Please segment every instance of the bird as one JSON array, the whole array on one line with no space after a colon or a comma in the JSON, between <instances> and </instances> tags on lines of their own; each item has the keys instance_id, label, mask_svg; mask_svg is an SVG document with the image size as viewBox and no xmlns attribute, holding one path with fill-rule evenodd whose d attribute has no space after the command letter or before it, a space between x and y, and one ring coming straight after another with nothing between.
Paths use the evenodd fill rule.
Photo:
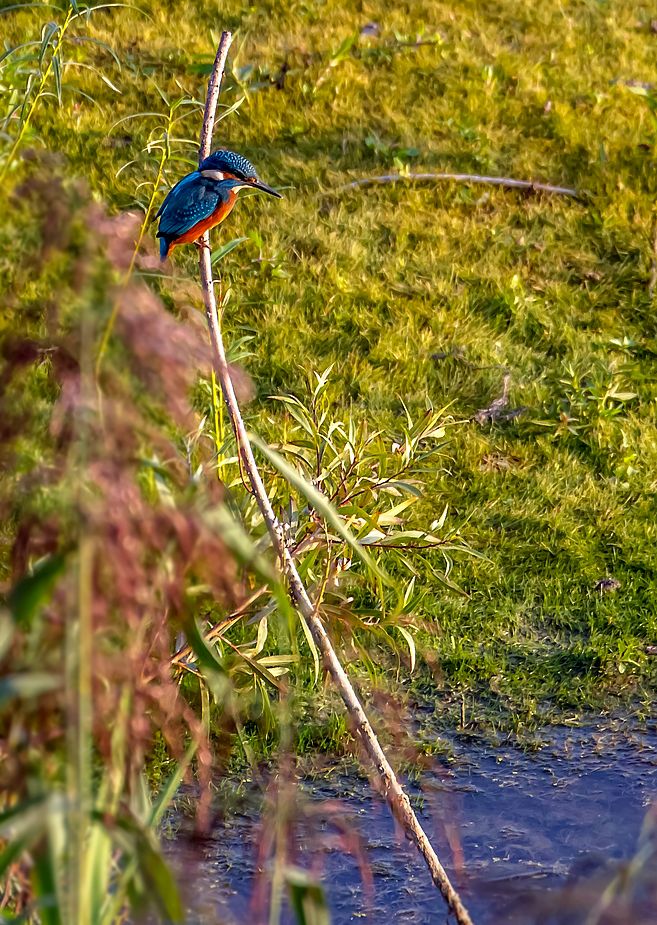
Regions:
<instances>
[{"instance_id":1,"label":"bird","mask_svg":"<svg viewBox=\"0 0 657 925\"><path fill-rule=\"evenodd\" d=\"M159 220L157 236L160 240L160 258L163 263L173 247L190 242L197 242L204 232L222 222L233 209L239 191L243 189L256 189L280 199L282 195L260 180L252 163L241 154L225 149L219 149L201 161L197 169L180 180L169 192L156 215Z\"/></svg>"}]
</instances>

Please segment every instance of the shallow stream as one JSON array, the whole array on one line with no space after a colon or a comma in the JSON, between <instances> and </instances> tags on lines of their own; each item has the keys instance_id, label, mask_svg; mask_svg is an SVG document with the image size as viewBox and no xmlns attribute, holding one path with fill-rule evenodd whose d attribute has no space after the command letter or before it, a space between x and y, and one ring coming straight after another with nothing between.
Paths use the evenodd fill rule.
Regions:
<instances>
[{"instance_id":1,"label":"shallow stream","mask_svg":"<svg viewBox=\"0 0 657 925\"><path fill-rule=\"evenodd\" d=\"M453 738L451 758L441 759L410 788L425 827L461 893L477 925L657 925L657 802L657 727L638 730L618 723L614 728L555 728L542 735L543 747L530 751ZM443 903L414 849L400 835L383 800L359 776L328 773L304 782L298 800L302 817L286 840L287 851L297 865L313 870L324 884L333 925L366 922L430 925L448 922ZM212 838L192 848L178 838L173 855L189 887L190 923L221 922L229 925L264 922L271 863L267 861L266 836L258 806L247 798L237 814L232 813L215 830ZM282 922L294 922L287 909Z\"/></svg>"}]
</instances>

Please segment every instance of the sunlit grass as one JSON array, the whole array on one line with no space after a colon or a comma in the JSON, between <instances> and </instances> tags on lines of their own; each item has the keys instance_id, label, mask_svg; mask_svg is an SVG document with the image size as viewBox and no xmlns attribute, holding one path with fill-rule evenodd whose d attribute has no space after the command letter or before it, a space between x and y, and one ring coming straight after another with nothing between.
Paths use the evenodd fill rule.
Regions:
<instances>
[{"instance_id":1,"label":"sunlit grass","mask_svg":"<svg viewBox=\"0 0 657 925\"><path fill-rule=\"evenodd\" d=\"M649 4L477 2L355 5L273 1L256 5L200 2L192 5L147 4L147 12L117 8L85 20L84 32L113 49L122 67L102 45L72 49L97 72L71 68L68 78L83 92L42 100L21 143L24 149L58 152L57 170L84 181L115 210L152 210L151 189L172 183L189 168L181 145L176 159L120 170L150 145L152 123L126 117L145 112L169 113L164 99L201 99L219 28L238 31L223 104L246 98L237 115L221 125L216 140L250 156L265 180L286 191L280 205L255 198L240 204L214 241L248 238L221 263L225 284L234 287L225 320L234 337L254 333L248 367L258 391L248 411L253 425L273 440L283 411L269 396L284 391L304 395L308 371L334 364L336 413L391 426L403 411L448 406L456 421L442 468L430 475L425 508L427 525L449 504L448 520L486 559L459 559L452 575L469 597L452 596L420 564L418 582L424 588L419 643L429 650L439 686L475 693L503 721L526 722L601 704L607 694L646 696L656 671L644 648L657 641L654 501L657 465L656 307L648 292L653 202L657 186L653 123L644 99L629 91L627 83L653 81L655 44ZM582 202L449 184L413 188L400 184L333 195L333 189L352 178L388 172L398 167L492 173L574 186L586 194ZM510 406L526 408L517 420L481 428L469 418L501 393L505 371L511 374ZM6 42L17 43L44 18L41 10L2 16ZM0 283L16 283L15 254L22 246L19 232L0 249ZM189 247L172 258L176 276L196 278L196 253ZM178 311L180 286L163 277L156 285ZM26 285L21 302L5 314L4 326L38 296ZM595 583L608 575L622 583L616 592L595 591ZM194 139L197 127L189 117L184 125Z\"/></svg>"}]
</instances>

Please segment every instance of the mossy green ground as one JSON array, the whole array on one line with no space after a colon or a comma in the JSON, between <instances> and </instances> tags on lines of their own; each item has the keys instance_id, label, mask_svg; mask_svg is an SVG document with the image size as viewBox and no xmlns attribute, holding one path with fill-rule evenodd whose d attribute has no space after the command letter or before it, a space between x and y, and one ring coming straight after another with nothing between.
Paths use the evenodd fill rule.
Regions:
<instances>
[{"instance_id":1,"label":"mossy green ground","mask_svg":"<svg viewBox=\"0 0 657 925\"><path fill-rule=\"evenodd\" d=\"M262 197L241 203L214 240L249 236L221 265L234 293L226 317L228 338L253 334L247 366L258 388L248 412L252 424L271 433L269 420L282 412L267 396L286 390L304 396L306 373L332 364L336 399L355 416L394 423L404 404L412 410L446 406L456 421L444 467L427 486L427 524L449 504L449 521L485 559L459 559L452 576L468 595L452 596L427 573L421 641L434 671L419 667L416 683L426 697L448 690L457 706L464 691L467 723L486 705L491 717L520 724L607 706L616 695L648 710L657 662L645 650L657 642L656 506L657 452L657 319L650 291L656 131L646 102L630 86L654 80L657 37L650 29L652 5L611 0L452 2L209 2L149 3L142 12L119 8L93 15L83 31L114 48L121 67L99 46L80 46L73 55L100 68L119 93L89 70L68 69L62 107L47 99L35 114L30 144L58 152L65 175L83 178L112 211L129 210L148 196L137 184L155 177L157 156L142 152L157 121L146 117L111 125L138 112L166 113L162 95L201 97L221 28L237 32L223 103L246 97L238 113L219 125L216 141L250 156L264 179L286 192L281 204ZM524 178L576 187L582 200L464 184L397 184L347 191L339 189L351 179L388 173L401 165L416 171L454 171ZM525 408L513 421L482 426L469 419L501 394L505 373L510 375L510 408ZM2 17L3 33L9 42L33 35L44 14L38 10ZM173 253L173 275L196 279L196 254L191 247ZM201 121L197 111L178 126L178 137L196 138ZM10 279L14 241L0 257L0 274ZM187 170L179 158L165 168L169 184ZM621 584L614 592L595 591L596 581L610 576ZM165 279L159 284L173 306L180 285Z\"/></svg>"}]
</instances>

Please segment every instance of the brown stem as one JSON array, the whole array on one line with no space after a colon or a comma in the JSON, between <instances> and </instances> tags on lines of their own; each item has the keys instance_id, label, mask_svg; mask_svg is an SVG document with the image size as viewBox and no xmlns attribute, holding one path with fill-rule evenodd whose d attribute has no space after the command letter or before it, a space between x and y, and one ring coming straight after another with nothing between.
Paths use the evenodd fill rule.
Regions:
<instances>
[{"instance_id":1,"label":"brown stem","mask_svg":"<svg viewBox=\"0 0 657 925\"><path fill-rule=\"evenodd\" d=\"M454 914L459 925L472 925L471 919L421 826L379 742L300 577L291 551L286 542L283 528L276 517L256 463L236 396L226 358L213 282L209 236L207 232L202 237L199 258L202 287L215 367L237 442L238 451L288 584L293 601L306 621L324 664L344 702L352 723L355 735L374 766L382 786L382 790L395 817L423 855L434 881ZM200 160L210 153L214 115L227 54L232 38L230 33L223 31L210 80L201 139Z\"/></svg>"},{"instance_id":2,"label":"brown stem","mask_svg":"<svg viewBox=\"0 0 657 925\"><path fill-rule=\"evenodd\" d=\"M232 33L224 31L221 36L208 86L200 139L199 156L199 165L211 152L216 111L228 53L232 40ZM209 236L207 232L203 237L202 242L209 247Z\"/></svg>"},{"instance_id":3,"label":"brown stem","mask_svg":"<svg viewBox=\"0 0 657 925\"><path fill-rule=\"evenodd\" d=\"M512 178L487 176L471 174L451 173L411 173L409 174L392 174L358 179L338 187L332 193L339 193L366 186L387 184L404 181L409 182L432 182L445 181L493 185L508 188L525 190L533 192L542 192L580 198L580 193L574 188L563 187L532 181L520 180Z\"/></svg>"},{"instance_id":4,"label":"brown stem","mask_svg":"<svg viewBox=\"0 0 657 925\"><path fill-rule=\"evenodd\" d=\"M657 214L653 217L652 240L652 251L651 270L648 289L650 297L653 298L657 284Z\"/></svg>"}]
</instances>

